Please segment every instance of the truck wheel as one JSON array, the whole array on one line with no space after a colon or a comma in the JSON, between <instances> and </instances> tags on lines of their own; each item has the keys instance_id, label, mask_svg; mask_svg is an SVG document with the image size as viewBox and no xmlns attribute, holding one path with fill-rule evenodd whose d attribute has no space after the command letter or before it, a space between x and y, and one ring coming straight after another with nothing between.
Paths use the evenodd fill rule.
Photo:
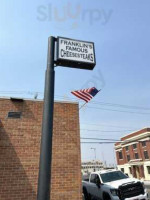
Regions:
<instances>
[{"instance_id":1,"label":"truck wheel","mask_svg":"<svg viewBox=\"0 0 150 200\"><path fill-rule=\"evenodd\" d=\"M103 200L111 200L111 198L109 194L105 193L103 195Z\"/></svg>"},{"instance_id":2,"label":"truck wheel","mask_svg":"<svg viewBox=\"0 0 150 200\"><path fill-rule=\"evenodd\" d=\"M86 189L83 189L83 200L90 200L90 198L88 194Z\"/></svg>"}]
</instances>

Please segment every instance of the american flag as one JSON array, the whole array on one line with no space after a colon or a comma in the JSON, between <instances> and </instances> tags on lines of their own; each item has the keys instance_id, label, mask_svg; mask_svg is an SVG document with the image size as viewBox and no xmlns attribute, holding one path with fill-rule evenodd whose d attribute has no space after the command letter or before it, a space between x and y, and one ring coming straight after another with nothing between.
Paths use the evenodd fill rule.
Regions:
<instances>
[{"instance_id":1,"label":"american flag","mask_svg":"<svg viewBox=\"0 0 150 200\"><path fill-rule=\"evenodd\" d=\"M77 91L72 91L71 93L77 97L83 100L87 103L101 90L97 90L95 87L91 87L93 88L79 90Z\"/></svg>"}]
</instances>

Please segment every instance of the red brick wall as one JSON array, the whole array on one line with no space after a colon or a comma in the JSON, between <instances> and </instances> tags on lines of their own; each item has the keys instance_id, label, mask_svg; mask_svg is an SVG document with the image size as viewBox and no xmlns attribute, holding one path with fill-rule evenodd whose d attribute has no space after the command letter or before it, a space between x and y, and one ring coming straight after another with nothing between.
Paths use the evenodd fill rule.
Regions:
<instances>
[{"instance_id":1,"label":"red brick wall","mask_svg":"<svg viewBox=\"0 0 150 200\"><path fill-rule=\"evenodd\" d=\"M116 151L116 157L117 163L119 166L119 158L118 151Z\"/></svg>"},{"instance_id":2,"label":"red brick wall","mask_svg":"<svg viewBox=\"0 0 150 200\"><path fill-rule=\"evenodd\" d=\"M0 99L0 200L36 200L39 163L39 156L41 133L42 114L43 102L35 101L12 102L12 100ZM52 173L52 200L81 200L81 165L80 146L79 123L78 104L62 103L55 103L54 125L53 148ZM8 119L7 116L8 111L22 111L22 119Z\"/></svg>"},{"instance_id":3,"label":"red brick wall","mask_svg":"<svg viewBox=\"0 0 150 200\"><path fill-rule=\"evenodd\" d=\"M131 145L129 145L129 149L130 159L133 160L134 159L134 155L133 146Z\"/></svg>"}]
</instances>

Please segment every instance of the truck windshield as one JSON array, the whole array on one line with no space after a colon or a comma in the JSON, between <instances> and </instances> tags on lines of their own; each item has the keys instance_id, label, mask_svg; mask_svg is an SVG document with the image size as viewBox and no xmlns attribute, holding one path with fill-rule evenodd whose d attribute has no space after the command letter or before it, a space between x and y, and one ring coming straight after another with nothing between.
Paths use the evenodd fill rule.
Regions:
<instances>
[{"instance_id":1,"label":"truck windshield","mask_svg":"<svg viewBox=\"0 0 150 200\"><path fill-rule=\"evenodd\" d=\"M105 183L115 181L128 178L127 176L120 171L113 171L115 172L110 172L102 174L100 174L101 178L104 184Z\"/></svg>"}]
</instances>

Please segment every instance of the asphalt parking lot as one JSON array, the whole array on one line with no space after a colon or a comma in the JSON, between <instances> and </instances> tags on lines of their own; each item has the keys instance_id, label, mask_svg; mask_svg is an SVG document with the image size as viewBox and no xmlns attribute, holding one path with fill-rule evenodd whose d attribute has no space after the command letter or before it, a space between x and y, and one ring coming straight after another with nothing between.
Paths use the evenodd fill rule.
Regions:
<instances>
[{"instance_id":1,"label":"asphalt parking lot","mask_svg":"<svg viewBox=\"0 0 150 200\"><path fill-rule=\"evenodd\" d=\"M147 190L149 195L149 200L150 198L150 185L148 185L146 184L145 186Z\"/></svg>"}]
</instances>

